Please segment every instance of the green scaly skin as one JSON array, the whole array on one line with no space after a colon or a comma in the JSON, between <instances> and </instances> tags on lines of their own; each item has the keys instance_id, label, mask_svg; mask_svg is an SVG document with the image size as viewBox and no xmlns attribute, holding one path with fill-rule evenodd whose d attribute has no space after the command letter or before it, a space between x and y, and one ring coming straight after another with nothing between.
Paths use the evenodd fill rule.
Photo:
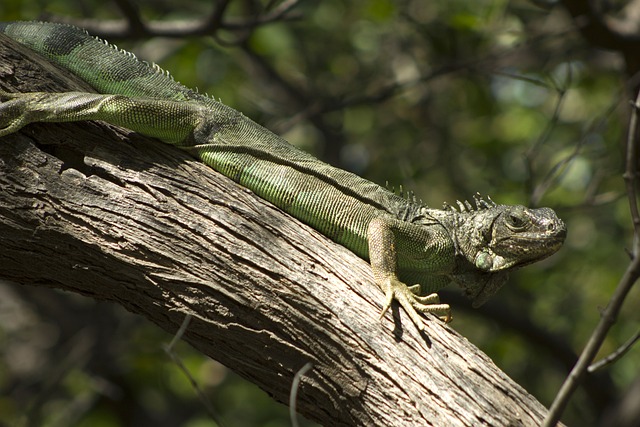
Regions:
<instances>
[{"instance_id":1,"label":"green scaly skin","mask_svg":"<svg viewBox=\"0 0 640 427\"><path fill-rule=\"evenodd\" d=\"M419 329L425 328L418 312L434 313L449 321L450 306L440 303L436 292L450 282L458 283L478 307L505 283L509 271L545 258L560 249L566 234L565 225L551 209L501 205L475 197L475 207L458 202L460 208L430 209L411 198L404 198L356 175L328 165L301 151L233 109L176 82L165 72L74 27L42 22L0 23L0 31L75 74L92 86L99 94L78 92L13 94L0 92L0 137L17 131L28 123L102 120L178 146L191 152L207 164L370 262L375 280L386 296L381 318L396 299Z\"/></svg>"}]
</instances>

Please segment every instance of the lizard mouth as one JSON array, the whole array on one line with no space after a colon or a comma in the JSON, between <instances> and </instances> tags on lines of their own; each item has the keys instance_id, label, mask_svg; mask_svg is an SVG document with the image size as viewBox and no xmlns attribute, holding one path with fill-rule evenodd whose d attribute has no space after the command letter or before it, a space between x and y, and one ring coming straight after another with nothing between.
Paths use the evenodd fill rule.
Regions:
<instances>
[{"instance_id":1,"label":"lizard mouth","mask_svg":"<svg viewBox=\"0 0 640 427\"><path fill-rule=\"evenodd\" d=\"M539 261L552 255L561 248L565 239L566 231L543 239L535 236L519 236L508 242L498 244L493 249L496 253L503 254L507 257L516 253L517 255L512 263L508 267L512 269L516 269Z\"/></svg>"}]
</instances>

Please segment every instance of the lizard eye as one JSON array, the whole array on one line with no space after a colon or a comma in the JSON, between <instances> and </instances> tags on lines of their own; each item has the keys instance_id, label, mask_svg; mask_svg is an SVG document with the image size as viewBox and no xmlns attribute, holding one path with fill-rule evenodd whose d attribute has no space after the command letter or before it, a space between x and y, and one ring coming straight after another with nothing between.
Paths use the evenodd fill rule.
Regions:
<instances>
[{"instance_id":1,"label":"lizard eye","mask_svg":"<svg viewBox=\"0 0 640 427\"><path fill-rule=\"evenodd\" d=\"M526 217L512 213L511 213L506 216L506 220L505 220L507 227L514 231L520 231L525 229L528 223Z\"/></svg>"}]
</instances>

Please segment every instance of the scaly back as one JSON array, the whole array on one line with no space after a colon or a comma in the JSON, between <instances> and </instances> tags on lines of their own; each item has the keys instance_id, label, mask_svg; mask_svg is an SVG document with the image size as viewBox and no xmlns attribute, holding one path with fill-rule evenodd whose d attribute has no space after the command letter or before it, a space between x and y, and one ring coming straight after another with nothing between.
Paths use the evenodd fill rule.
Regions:
<instances>
[{"instance_id":1,"label":"scaly back","mask_svg":"<svg viewBox=\"0 0 640 427\"><path fill-rule=\"evenodd\" d=\"M371 217L383 214L402 217L407 209L415 211L414 204L378 185L349 172L331 166L298 149L230 107L180 84L157 65L141 61L132 54L90 35L86 31L69 25L41 22L0 22L0 31L75 74L100 93L175 101L195 101L209 107L217 125L208 141L198 141L195 154L206 163L298 218L362 256L367 257L366 230ZM206 142L220 144L214 149Z\"/></svg>"},{"instance_id":2,"label":"scaly back","mask_svg":"<svg viewBox=\"0 0 640 427\"><path fill-rule=\"evenodd\" d=\"M141 61L133 54L90 35L86 31L70 25L41 22L20 22L18 23L0 23L0 31L15 40L68 69L88 83L98 92L165 99L180 100L193 99L215 101L196 92L175 81L168 73L156 65Z\"/></svg>"}]
</instances>

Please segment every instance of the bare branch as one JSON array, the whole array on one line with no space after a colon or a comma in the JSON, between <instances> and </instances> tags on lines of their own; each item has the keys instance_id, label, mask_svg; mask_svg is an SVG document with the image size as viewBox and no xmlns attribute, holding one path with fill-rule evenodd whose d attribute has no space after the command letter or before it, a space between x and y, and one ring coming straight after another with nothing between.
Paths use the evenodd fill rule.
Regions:
<instances>
[{"instance_id":1,"label":"bare branch","mask_svg":"<svg viewBox=\"0 0 640 427\"><path fill-rule=\"evenodd\" d=\"M50 17L52 21L74 25L85 29L96 36L110 40L126 39L130 40L155 37L182 38L197 36L214 36L219 37L219 31L225 31L235 33L238 39L226 44L240 44L255 28L276 22L297 20L301 15L293 12L298 0L286 0L271 9L247 18L225 18L228 2L227 0L218 2L208 19L198 21L192 20L152 21L144 22L138 14L135 8L128 6L126 0L121 0L120 8L125 15L124 19L114 20L78 19L63 17Z\"/></svg>"},{"instance_id":2,"label":"bare branch","mask_svg":"<svg viewBox=\"0 0 640 427\"><path fill-rule=\"evenodd\" d=\"M638 249L640 244L639 237L640 219L637 204L638 150L638 111L640 107L640 92L633 105L628 132L626 170L624 175L634 228L634 243L633 258L615 290L607 306L603 311L601 319L592 334L577 362L566 379L558 393L543 424L544 427L551 427L556 425L573 393L588 371L589 367L604 341L610 328L616 321L618 314L627 295L640 276L640 255Z\"/></svg>"},{"instance_id":3,"label":"bare branch","mask_svg":"<svg viewBox=\"0 0 640 427\"><path fill-rule=\"evenodd\" d=\"M594 372L602 368L610 365L614 363L626 354L632 347L636 342L640 340L640 331L639 331L620 347L615 351L608 356L597 362L589 366L588 371L590 373Z\"/></svg>"}]
</instances>

